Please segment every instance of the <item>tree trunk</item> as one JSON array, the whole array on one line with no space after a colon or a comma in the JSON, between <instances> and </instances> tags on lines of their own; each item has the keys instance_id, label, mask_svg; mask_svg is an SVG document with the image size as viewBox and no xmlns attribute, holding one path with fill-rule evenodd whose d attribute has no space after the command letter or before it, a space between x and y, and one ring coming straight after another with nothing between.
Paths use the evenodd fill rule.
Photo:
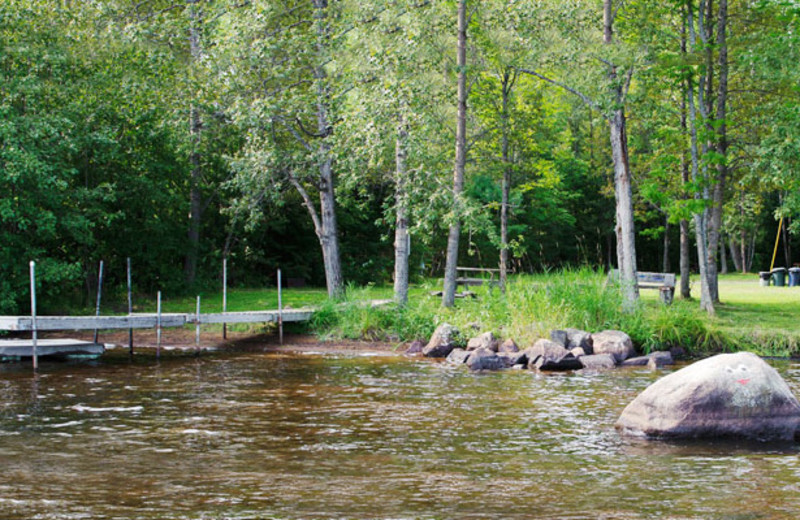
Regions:
<instances>
[{"instance_id":1,"label":"tree trunk","mask_svg":"<svg viewBox=\"0 0 800 520\"><path fill-rule=\"evenodd\" d=\"M736 272L744 272L742 261L742 253L736 241L732 235L729 239L729 243L730 255L734 265Z\"/></svg>"},{"instance_id":2,"label":"tree trunk","mask_svg":"<svg viewBox=\"0 0 800 520\"><path fill-rule=\"evenodd\" d=\"M458 4L458 35L457 58L458 82L458 98L455 159L453 191L453 220L449 229L442 304L446 307L453 307L455 299L456 280L461 219L461 194L463 190L466 155L466 125L467 103L466 62L467 22L466 16L467 0L460 0Z\"/></svg>"},{"instance_id":3,"label":"tree trunk","mask_svg":"<svg viewBox=\"0 0 800 520\"><path fill-rule=\"evenodd\" d=\"M721 235L720 240L719 246L720 262L720 274L728 274L728 266L726 248L725 241L725 237Z\"/></svg>"},{"instance_id":4,"label":"tree trunk","mask_svg":"<svg viewBox=\"0 0 800 520\"><path fill-rule=\"evenodd\" d=\"M511 171L512 167L509 154L508 104L510 92L514 82L510 69L507 68L504 72L502 80L502 105L501 118L502 140L502 155L503 171L501 205L501 235L500 258L500 290L505 295L507 283L508 255L508 215L509 197L511 178Z\"/></svg>"},{"instance_id":5,"label":"tree trunk","mask_svg":"<svg viewBox=\"0 0 800 520\"><path fill-rule=\"evenodd\" d=\"M691 299L691 294L690 278L691 274L690 247L690 228L688 219L681 219L680 224L680 291L682 299ZM689 80L687 79L680 84L683 90L681 98L681 132L685 143L688 136L687 117L687 101L688 91L691 86ZM687 159L685 147L681 150L681 182L683 191L682 198L686 199L686 188L689 183L689 162ZM687 24L684 12L681 36L681 52L685 60L687 48Z\"/></svg>"},{"instance_id":6,"label":"tree trunk","mask_svg":"<svg viewBox=\"0 0 800 520\"><path fill-rule=\"evenodd\" d=\"M202 138L202 121L196 103L192 102L190 109L190 130L191 150L189 159L191 164L190 181L190 206L188 230L187 236L188 244L184 262L184 277L187 284L191 286L195 283L198 263L200 236L200 226L202 215L202 199L200 188L202 174L201 155L199 150ZM201 14L196 5L200 0L189 0L190 8L190 32L189 39L192 65L198 63L201 57L201 27L202 21Z\"/></svg>"},{"instance_id":7,"label":"tree trunk","mask_svg":"<svg viewBox=\"0 0 800 520\"><path fill-rule=\"evenodd\" d=\"M716 259L716 255L720 245L722 229L722 218L724 203L724 193L727 174L727 145L726 124L725 120L728 85L728 59L726 33L727 29L727 0L720 0L718 9L717 26L717 40L719 75L717 92L716 121L716 141L715 146L716 152L722 156L717 168L716 181L714 185L709 234L709 254L715 257L709 259L709 265ZM714 270L710 274L710 286L712 299L716 303L720 303L716 265L714 261ZM713 53L713 48L709 46L708 54ZM711 2L709 2L709 11L711 11ZM709 106L713 99L709 98Z\"/></svg>"},{"instance_id":8,"label":"tree trunk","mask_svg":"<svg viewBox=\"0 0 800 520\"><path fill-rule=\"evenodd\" d=\"M695 228L701 286L701 295L700 304L701 308L711 314L715 312L709 288L708 277L708 237L706 225L708 218L708 211L704 209L694 214ZM691 85L688 92L691 129L691 143L692 177L693 182L697 183L699 176L699 154L697 142L697 119L693 93ZM704 199L703 195L696 193L695 198Z\"/></svg>"},{"instance_id":9,"label":"tree trunk","mask_svg":"<svg viewBox=\"0 0 800 520\"><path fill-rule=\"evenodd\" d=\"M688 220L682 219L680 222L680 291L682 299L691 299L690 275L691 271L690 262L690 228Z\"/></svg>"},{"instance_id":10,"label":"tree trunk","mask_svg":"<svg viewBox=\"0 0 800 520\"><path fill-rule=\"evenodd\" d=\"M614 114L610 121L611 144L615 174L615 192L617 211L617 221L616 225L618 240L618 264L621 275L621 282L623 286L624 300L627 308L632 308L638 296L638 288L636 284L636 259L634 218L631 179L628 161L626 127L624 112L619 108Z\"/></svg>"},{"instance_id":11,"label":"tree trunk","mask_svg":"<svg viewBox=\"0 0 800 520\"><path fill-rule=\"evenodd\" d=\"M620 273L620 281L623 287L624 305L626 310L632 310L639 295L636 283L636 269L635 233L631 177L628 156L626 121L623 107L623 86L618 84L616 67L611 64L609 72L615 103L618 107L609 116L610 137L615 178L616 225L618 266ZM604 44L609 45L613 44L613 12L611 0L604 0Z\"/></svg>"},{"instance_id":12,"label":"tree trunk","mask_svg":"<svg viewBox=\"0 0 800 520\"><path fill-rule=\"evenodd\" d=\"M321 136L318 151L321 227L319 234L323 257L328 295L332 298L341 296L344 288L340 257L338 237L338 229L335 208L335 191L331 152L327 138L333 131L329 120L330 102L327 81L327 74L323 65L326 61L328 41L328 29L326 24L328 1L324 0L314 0L317 35L317 66L313 69L317 87L317 132Z\"/></svg>"},{"instance_id":13,"label":"tree trunk","mask_svg":"<svg viewBox=\"0 0 800 520\"><path fill-rule=\"evenodd\" d=\"M671 271L670 258L669 252L670 250L670 226L669 217L665 215L665 224L663 246L662 272L667 273Z\"/></svg>"},{"instance_id":14,"label":"tree trunk","mask_svg":"<svg viewBox=\"0 0 800 520\"><path fill-rule=\"evenodd\" d=\"M398 304L405 305L408 300L409 278L409 258L408 207L408 198L406 192L406 160L407 154L406 150L408 133L405 118L404 107L401 107L397 129L395 154L396 164L395 179L396 193L396 203L395 252L394 281L394 299Z\"/></svg>"},{"instance_id":15,"label":"tree trunk","mask_svg":"<svg viewBox=\"0 0 800 520\"><path fill-rule=\"evenodd\" d=\"M700 174L698 140L698 104L701 111L705 110L703 98L707 78L704 74L707 70L700 77L698 84L698 103L695 105L694 88L690 80L688 91L688 99L690 124L692 176L693 183L703 185L702 193L697 192L694 197L705 202L709 199L708 190L706 179L707 169L703 167L704 177L701 183ZM715 312L713 299L710 292L709 281L708 219L708 209L705 208L694 214L696 239L698 254L698 264L701 282L701 294L700 307L711 315ZM694 28L692 0L687 1L687 23L690 33L691 52L695 51L696 35ZM699 10L702 14L705 3L701 0ZM701 24L700 30L702 35L704 30ZM704 151L707 146L704 143Z\"/></svg>"}]
</instances>

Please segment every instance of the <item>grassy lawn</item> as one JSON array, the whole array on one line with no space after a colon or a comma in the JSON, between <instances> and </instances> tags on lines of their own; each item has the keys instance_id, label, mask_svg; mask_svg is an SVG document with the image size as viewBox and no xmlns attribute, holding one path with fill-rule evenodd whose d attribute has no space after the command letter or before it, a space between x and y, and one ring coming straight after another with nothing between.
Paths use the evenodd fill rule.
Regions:
<instances>
[{"instance_id":1,"label":"grassy lawn","mask_svg":"<svg viewBox=\"0 0 800 520\"><path fill-rule=\"evenodd\" d=\"M771 333L786 333L796 335L800 334L800 287L760 287L757 274L734 274L720 276L720 298L723 304L718 307L718 323L721 328L733 332L742 332L751 331Z\"/></svg>"}]
</instances>

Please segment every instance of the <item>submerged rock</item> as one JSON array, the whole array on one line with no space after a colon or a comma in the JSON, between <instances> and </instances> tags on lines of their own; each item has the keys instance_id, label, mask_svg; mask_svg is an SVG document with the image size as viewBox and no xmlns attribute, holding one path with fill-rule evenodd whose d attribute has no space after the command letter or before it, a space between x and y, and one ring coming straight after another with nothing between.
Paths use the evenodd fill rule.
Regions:
<instances>
[{"instance_id":1,"label":"submerged rock","mask_svg":"<svg viewBox=\"0 0 800 520\"><path fill-rule=\"evenodd\" d=\"M595 354L613 354L619 364L626 359L635 355L635 352L631 338L625 333L621 331L611 330L607 330L601 332L592 334L593 350Z\"/></svg>"},{"instance_id":2,"label":"submerged rock","mask_svg":"<svg viewBox=\"0 0 800 520\"><path fill-rule=\"evenodd\" d=\"M468 368L472 370L499 370L509 367L507 359L503 356L500 356L495 352L487 348L479 348L479 349L472 351L466 361Z\"/></svg>"},{"instance_id":3,"label":"submerged rock","mask_svg":"<svg viewBox=\"0 0 800 520\"><path fill-rule=\"evenodd\" d=\"M800 404L778 372L757 356L750 353L722 354L698 362L664 377L650 386L625 408L616 424L617 428L625 433L658 438L740 437L767 441L774 440L793 440L800 427Z\"/></svg>"},{"instance_id":4,"label":"submerged rock","mask_svg":"<svg viewBox=\"0 0 800 520\"><path fill-rule=\"evenodd\" d=\"M435 330L429 342L422 351L423 355L427 357L432 357L443 358L448 356L452 350L461 344L461 333L457 328L445 322Z\"/></svg>"},{"instance_id":5,"label":"submerged rock","mask_svg":"<svg viewBox=\"0 0 800 520\"><path fill-rule=\"evenodd\" d=\"M610 354L594 354L580 357L579 360L584 369L593 370L601 370L614 369L617 363L614 356Z\"/></svg>"},{"instance_id":6,"label":"submerged rock","mask_svg":"<svg viewBox=\"0 0 800 520\"><path fill-rule=\"evenodd\" d=\"M454 348L447 357L447 362L458 365L464 364L468 360L466 359L470 356L470 352L468 352L464 349L460 348Z\"/></svg>"},{"instance_id":7,"label":"submerged rock","mask_svg":"<svg viewBox=\"0 0 800 520\"><path fill-rule=\"evenodd\" d=\"M646 356L640 356L627 359L622 362L622 366L646 366L652 361L657 367L675 364L673 358L670 352L666 351L657 351L659 352L654 352Z\"/></svg>"}]
</instances>

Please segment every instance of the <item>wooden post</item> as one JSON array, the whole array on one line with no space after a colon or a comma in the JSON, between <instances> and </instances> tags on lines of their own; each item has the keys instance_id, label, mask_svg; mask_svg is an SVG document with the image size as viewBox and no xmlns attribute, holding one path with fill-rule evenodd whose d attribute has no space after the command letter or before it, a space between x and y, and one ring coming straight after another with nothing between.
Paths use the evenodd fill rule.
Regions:
<instances>
[{"instance_id":1,"label":"wooden post","mask_svg":"<svg viewBox=\"0 0 800 520\"><path fill-rule=\"evenodd\" d=\"M157 321L156 325L157 345L157 359L161 358L160 357L161 343L162 330L161 319L162 308L161 301L161 291L158 291L157 296Z\"/></svg>"},{"instance_id":2,"label":"wooden post","mask_svg":"<svg viewBox=\"0 0 800 520\"><path fill-rule=\"evenodd\" d=\"M35 279L35 262L30 260L30 278L31 300L32 335L32 358L34 374L38 371L38 350L37 323Z\"/></svg>"},{"instance_id":3,"label":"wooden post","mask_svg":"<svg viewBox=\"0 0 800 520\"><path fill-rule=\"evenodd\" d=\"M223 258L223 297L222 310L223 314L227 312L227 258ZM227 339L227 324L223 322L223 339Z\"/></svg>"},{"instance_id":4,"label":"wooden post","mask_svg":"<svg viewBox=\"0 0 800 520\"><path fill-rule=\"evenodd\" d=\"M133 306L132 305L132 285L131 260L129 256L127 259L127 291L128 313L129 316L132 315ZM129 352L132 356L134 352L133 339L133 329L129 328L128 332L129 346Z\"/></svg>"},{"instance_id":5,"label":"wooden post","mask_svg":"<svg viewBox=\"0 0 800 520\"><path fill-rule=\"evenodd\" d=\"M103 278L104 266L104 261L100 259L99 267L98 284L97 288L96 307L96 311L95 315L99 317L100 315L100 310L102 291ZM94 343L98 343L98 329L94 329Z\"/></svg>"},{"instance_id":6,"label":"wooden post","mask_svg":"<svg viewBox=\"0 0 800 520\"><path fill-rule=\"evenodd\" d=\"M278 317L279 339L279 344L283 345L283 331L282 308L282 290L281 271L282 270L278 269L277 274L278 296Z\"/></svg>"},{"instance_id":7,"label":"wooden post","mask_svg":"<svg viewBox=\"0 0 800 520\"><path fill-rule=\"evenodd\" d=\"M201 298L198 294L196 301L196 316L195 321L196 325L195 329L196 335L196 351L199 356L200 350L200 320Z\"/></svg>"}]
</instances>

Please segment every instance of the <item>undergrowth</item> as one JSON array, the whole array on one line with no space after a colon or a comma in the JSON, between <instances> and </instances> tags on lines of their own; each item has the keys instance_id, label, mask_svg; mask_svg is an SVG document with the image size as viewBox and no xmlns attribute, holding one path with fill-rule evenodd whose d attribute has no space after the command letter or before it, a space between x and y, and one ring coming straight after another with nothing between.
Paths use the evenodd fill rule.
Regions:
<instances>
[{"instance_id":1,"label":"undergrowth","mask_svg":"<svg viewBox=\"0 0 800 520\"><path fill-rule=\"evenodd\" d=\"M605 275L589 269L580 269L514 277L504 295L498 289L484 286L475 289L476 297L458 299L454 308L442 308L440 298L428 294L440 288L430 281L416 288L408 304L404 306L394 304L372 307L364 303L368 298L368 290L349 287L343 300L326 302L315 315L311 329L326 339L359 339L402 342L428 338L439 324L447 322L458 327L468 335L489 331L502 338L512 338L521 346L528 346L540 337L549 337L550 330L571 327L592 331L615 329L627 332L639 349L645 352L681 347L693 353L729 350L751 350L768 355L790 355L798 352L798 341L780 334L733 334L723 331L692 302L678 300L667 306L652 298L641 299L630 312L623 311L622 296L619 287L607 284Z\"/></svg>"}]
</instances>

